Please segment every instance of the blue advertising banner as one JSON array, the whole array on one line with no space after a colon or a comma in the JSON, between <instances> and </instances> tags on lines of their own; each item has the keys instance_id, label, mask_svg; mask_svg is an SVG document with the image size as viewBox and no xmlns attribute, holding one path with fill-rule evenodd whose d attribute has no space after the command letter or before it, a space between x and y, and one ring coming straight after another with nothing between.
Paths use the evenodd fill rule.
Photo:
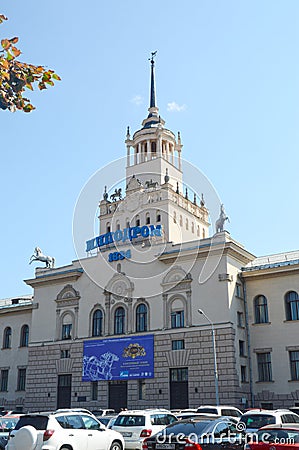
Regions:
<instances>
[{"instance_id":1,"label":"blue advertising banner","mask_svg":"<svg viewBox=\"0 0 299 450\"><path fill-rule=\"evenodd\" d=\"M83 358L82 381L113 380L138 379L141 378L154 378L154 335L147 335L145 336L135 336L127 337L85 341L84 343Z\"/></svg>"}]
</instances>

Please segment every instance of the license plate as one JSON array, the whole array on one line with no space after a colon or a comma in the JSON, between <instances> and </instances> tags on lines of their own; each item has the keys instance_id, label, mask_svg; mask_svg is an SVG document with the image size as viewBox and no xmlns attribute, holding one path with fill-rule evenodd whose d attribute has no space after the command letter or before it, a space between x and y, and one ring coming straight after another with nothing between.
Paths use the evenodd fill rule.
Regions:
<instances>
[{"instance_id":1,"label":"license plate","mask_svg":"<svg viewBox=\"0 0 299 450\"><path fill-rule=\"evenodd\" d=\"M122 432L121 435L122 433L123 437L131 437L132 435L132 433L130 432Z\"/></svg>"},{"instance_id":2,"label":"license plate","mask_svg":"<svg viewBox=\"0 0 299 450\"><path fill-rule=\"evenodd\" d=\"M175 444L167 443L162 443L158 444L157 442L156 446L156 450L174 450L175 448Z\"/></svg>"}]
</instances>

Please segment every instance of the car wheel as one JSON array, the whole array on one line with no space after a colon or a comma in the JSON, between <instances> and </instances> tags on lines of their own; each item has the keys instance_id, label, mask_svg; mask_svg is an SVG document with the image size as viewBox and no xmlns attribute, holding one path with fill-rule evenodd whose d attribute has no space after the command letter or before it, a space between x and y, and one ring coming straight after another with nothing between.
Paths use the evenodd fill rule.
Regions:
<instances>
[{"instance_id":1,"label":"car wheel","mask_svg":"<svg viewBox=\"0 0 299 450\"><path fill-rule=\"evenodd\" d=\"M111 445L110 450L124 450L122 449L122 445L121 443L117 441L113 441Z\"/></svg>"},{"instance_id":2,"label":"car wheel","mask_svg":"<svg viewBox=\"0 0 299 450\"><path fill-rule=\"evenodd\" d=\"M35 448L37 441L37 432L36 430L33 426L29 425L21 428L16 432L14 438L13 436L12 441L14 445L16 450L32 450Z\"/></svg>"}]
</instances>

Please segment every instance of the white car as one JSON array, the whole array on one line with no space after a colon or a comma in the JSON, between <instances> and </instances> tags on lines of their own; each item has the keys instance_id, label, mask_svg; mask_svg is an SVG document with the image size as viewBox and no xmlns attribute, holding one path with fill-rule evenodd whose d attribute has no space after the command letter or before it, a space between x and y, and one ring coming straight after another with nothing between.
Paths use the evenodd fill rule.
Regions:
<instances>
[{"instance_id":1,"label":"white car","mask_svg":"<svg viewBox=\"0 0 299 450\"><path fill-rule=\"evenodd\" d=\"M197 407L197 412L200 413L215 414L219 416L241 417L242 416L242 412L237 408L233 406L220 405L220 406L207 405L203 405L198 408Z\"/></svg>"},{"instance_id":2,"label":"white car","mask_svg":"<svg viewBox=\"0 0 299 450\"><path fill-rule=\"evenodd\" d=\"M142 443L144 439L164 429L168 425L177 421L177 418L170 411L163 409L146 409L144 410L134 410L121 412L117 417L112 427L112 429L119 432L123 435L125 442L125 448L135 450L137 449L142 450Z\"/></svg>"},{"instance_id":3,"label":"white car","mask_svg":"<svg viewBox=\"0 0 299 450\"><path fill-rule=\"evenodd\" d=\"M255 432L260 428L264 426L272 424L295 423L299 423L299 416L291 411L286 409L269 410L259 409L256 409L248 411L241 416L238 426L239 430L246 431L247 433L251 433Z\"/></svg>"},{"instance_id":4,"label":"white car","mask_svg":"<svg viewBox=\"0 0 299 450\"><path fill-rule=\"evenodd\" d=\"M6 450L124 450L124 440L121 434L115 431L108 429L103 425L94 417L88 414L65 410L60 412L28 414L23 415L10 435Z\"/></svg>"}]
</instances>

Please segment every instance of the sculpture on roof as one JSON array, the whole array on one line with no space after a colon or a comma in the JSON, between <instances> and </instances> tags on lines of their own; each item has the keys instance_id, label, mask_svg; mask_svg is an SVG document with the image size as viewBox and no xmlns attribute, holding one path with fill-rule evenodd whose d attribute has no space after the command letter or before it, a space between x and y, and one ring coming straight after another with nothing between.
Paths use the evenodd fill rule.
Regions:
<instances>
[{"instance_id":1,"label":"sculpture on roof","mask_svg":"<svg viewBox=\"0 0 299 450\"><path fill-rule=\"evenodd\" d=\"M146 187L149 188L156 188L158 186L158 182L157 181L153 181L151 178L150 180L145 182Z\"/></svg>"},{"instance_id":2,"label":"sculpture on roof","mask_svg":"<svg viewBox=\"0 0 299 450\"><path fill-rule=\"evenodd\" d=\"M121 194L122 189L120 187L119 189L115 189L114 193L110 195L110 199L112 199L112 201L116 201L117 197L120 201L122 198L122 192Z\"/></svg>"},{"instance_id":3,"label":"sculpture on roof","mask_svg":"<svg viewBox=\"0 0 299 450\"><path fill-rule=\"evenodd\" d=\"M34 261L38 261L45 262L46 264L46 268L53 268L55 263L55 258L50 256L43 255L42 251L39 247L35 247L35 249L34 253L30 258L29 264L30 264Z\"/></svg>"},{"instance_id":4,"label":"sculpture on roof","mask_svg":"<svg viewBox=\"0 0 299 450\"><path fill-rule=\"evenodd\" d=\"M225 231L224 230L224 224L227 219L229 223L230 222L229 218L226 214L224 209L224 205L222 204L221 203L220 211L220 215L218 219L216 221L215 225L216 233Z\"/></svg>"}]
</instances>

